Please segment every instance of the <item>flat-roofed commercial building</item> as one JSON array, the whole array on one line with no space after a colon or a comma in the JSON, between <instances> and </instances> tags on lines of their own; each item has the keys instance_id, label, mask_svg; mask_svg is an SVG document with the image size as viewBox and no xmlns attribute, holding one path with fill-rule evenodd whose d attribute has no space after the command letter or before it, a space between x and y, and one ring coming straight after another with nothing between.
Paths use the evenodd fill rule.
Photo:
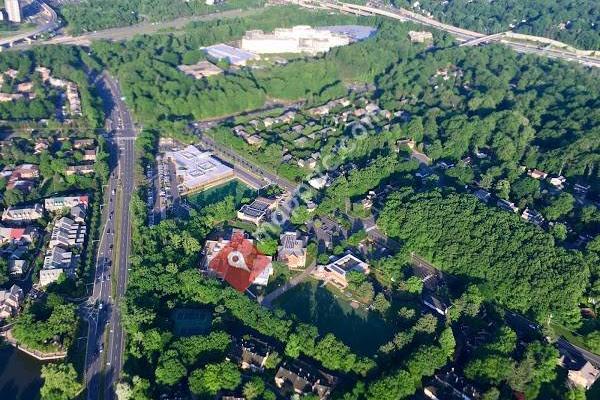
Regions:
<instances>
[{"instance_id":1,"label":"flat-roofed commercial building","mask_svg":"<svg viewBox=\"0 0 600 400\"><path fill-rule=\"evenodd\" d=\"M221 74L223 70L215 65L208 61L201 61L197 63L192 65L182 65L178 66L178 69L183 72L187 75L194 77L196 79L201 79L203 78Z\"/></svg>"},{"instance_id":2,"label":"flat-roofed commercial building","mask_svg":"<svg viewBox=\"0 0 600 400\"><path fill-rule=\"evenodd\" d=\"M166 158L175 165L177 182L183 194L206 189L223 183L228 181L234 177L233 169L225 165L211 155L213 153L201 151L194 146L191 145L182 150L166 152Z\"/></svg>"},{"instance_id":3,"label":"flat-roofed commercial building","mask_svg":"<svg viewBox=\"0 0 600 400\"><path fill-rule=\"evenodd\" d=\"M242 40L242 49L259 54L288 53L306 53L315 54L329 51L333 47L347 45L351 43L350 37L342 34L335 33L325 30L317 30L309 26L300 25L289 29L276 29L271 33L266 33L261 30L255 30L247 31Z\"/></svg>"},{"instance_id":4,"label":"flat-roofed commercial building","mask_svg":"<svg viewBox=\"0 0 600 400\"><path fill-rule=\"evenodd\" d=\"M203 49L207 54L210 57L219 61L225 59L231 64L237 66L244 66L249 62L247 61L261 59L257 54L224 44L218 44L210 46L203 48Z\"/></svg>"}]
</instances>

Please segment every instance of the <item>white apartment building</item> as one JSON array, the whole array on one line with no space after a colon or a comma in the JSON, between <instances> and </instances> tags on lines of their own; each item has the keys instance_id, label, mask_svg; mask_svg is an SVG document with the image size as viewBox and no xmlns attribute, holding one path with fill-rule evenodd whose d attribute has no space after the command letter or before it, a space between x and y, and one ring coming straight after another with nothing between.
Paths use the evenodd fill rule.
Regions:
<instances>
[{"instance_id":1,"label":"white apartment building","mask_svg":"<svg viewBox=\"0 0 600 400\"><path fill-rule=\"evenodd\" d=\"M317 30L309 26L300 25L289 29L280 28L275 30L271 33L265 33L261 30L255 30L247 31L242 40L241 48L244 50L259 54L288 53L306 53L315 54L329 51L332 47L348 45L352 42L349 36L325 30Z\"/></svg>"},{"instance_id":2,"label":"white apartment building","mask_svg":"<svg viewBox=\"0 0 600 400\"><path fill-rule=\"evenodd\" d=\"M8 20L11 22L20 23L22 22L22 14L21 10L20 1L18 0L5 0L5 8L8 16Z\"/></svg>"}]
</instances>

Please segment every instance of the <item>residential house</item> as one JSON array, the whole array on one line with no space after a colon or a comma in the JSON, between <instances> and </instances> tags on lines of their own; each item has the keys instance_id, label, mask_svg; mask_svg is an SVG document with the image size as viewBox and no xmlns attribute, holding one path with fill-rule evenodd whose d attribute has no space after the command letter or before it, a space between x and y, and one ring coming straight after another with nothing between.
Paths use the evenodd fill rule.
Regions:
<instances>
[{"instance_id":1,"label":"residential house","mask_svg":"<svg viewBox=\"0 0 600 400\"><path fill-rule=\"evenodd\" d=\"M24 298L23 290L17 285L12 285L9 290L0 290L0 320L5 319L14 315L18 312L20 306Z\"/></svg>"},{"instance_id":2,"label":"residential house","mask_svg":"<svg viewBox=\"0 0 600 400\"><path fill-rule=\"evenodd\" d=\"M347 237L348 233L346 229L336 222L326 217L321 217L317 222L312 224L312 230L321 248L330 249L336 244Z\"/></svg>"},{"instance_id":3,"label":"residential house","mask_svg":"<svg viewBox=\"0 0 600 400\"><path fill-rule=\"evenodd\" d=\"M276 208L278 204L277 200L268 199L263 197L259 197L249 204L243 205L237 213L237 218L243 221L253 222L256 225L260 224L270 211Z\"/></svg>"},{"instance_id":4,"label":"residential house","mask_svg":"<svg viewBox=\"0 0 600 400\"><path fill-rule=\"evenodd\" d=\"M6 188L10 190L18 189L25 193L29 192L33 187L33 181L40 177L39 171L39 167L37 165L29 164L22 164L11 170L8 179Z\"/></svg>"},{"instance_id":5,"label":"residential house","mask_svg":"<svg viewBox=\"0 0 600 400\"><path fill-rule=\"evenodd\" d=\"M96 149L87 149L89 150L84 150L83 160L86 161L96 161L97 153Z\"/></svg>"},{"instance_id":6,"label":"residential house","mask_svg":"<svg viewBox=\"0 0 600 400\"><path fill-rule=\"evenodd\" d=\"M275 124L275 119L271 118L272 117L268 117L264 119L262 121L265 128L268 128Z\"/></svg>"},{"instance_id":7,"label":"residential house","mask_svg":"<svg viewBox=\"0 0 600 400\"><path fill-rule=\"evenodd\" d=\"M71 208L69 214L74 221L79 224L84 224L87 213L87 211L85 205L81 204Z\"/></svg>"},{"instance_id":8,"label":"residential house","mask_svg":"<svg viewBox=\"0 0 600 400\"><path fill-rule=\"evenodd\" d=\"M43 139L43 138L37 140L34 146L34 154L36 154L36 155L41 153L49 148L49 142L47 139Z\"/></svg>"},{"instance_id":9,"label":"residential house","mask_svg":"<svg viewBox=\"0 0 600 400\"><path fill-rule=\"evenodd\" d=\"M314 188L318 190L322 189L327 186L327 185L329 181L329 176L326 174L322 175L319 175L312 178L308 181L309 185Z\"/></svg>"},{"instance_id":10,"label":"residential house","mask_svg":"<svg viewBox=\"0 0 600 400\"><path fill-rule=\"evenodd\" d=\"M572 385L588 390L596 381L600 376L600 370L593 365L588 361L576 356L574 356L561 349L561 356L558 363L568 371L567 378Z\"/></svg>"},{"instance_id":11,"label":"residential house","mask_svg":"<svg viewBox=\"0 0 600 400\"><path fill-rule=\"evenodd\" d=\"M281 245L278 248L277 260L286 264L288 268L293 270L304 269L306 266L307 251L306 244L306 238L300 236L300 234L296 232L286 232L279 236Z\"/></svg>"},{"instance_id":12,"label":"residential house","mask_svg":"<svg viewBox=\"0 0 600 400\"><path fill-rule=\"evenodd\" d=\"M367 210L371 209L374 203L374 201L376 197L376 193L373 191L369 191L366 197L361 200L361 203L364 209Z\"/></svg>"},{"instance_id":13,"label":"residential house","mask_svg":"<svg viewBox=\"0 0 600 400\"><path fill-rule=\"evenodd\" d=\"M27 261L22 259L18 259L14 260L13 259L9 260L9 274L13 277L18 277L22 276L23 272L27 267Z\"/></svg>"},{"instance_id":14,"label":"residential house","mask_svg":"<svg viewBox=\"0 0 600 400\"><path fill-rule=\"evenodd\" d=\"M1 94L0 92L0 102L9 102L15 100L23 99L24 98L23 94L19 93L6 93L2 92Z\"/></svg>"},{"instance_id":15,"label":"residential house","mask_svg":"<svg viewBox=\"0 0 600 400\"><path fill-rule=\"evenodd\" d=\"M352 253L348 252L344 255L326 265L320 265L313 271L312 275L317 279L322 280L326 283L331 283L341 289L348 287L347 277L346 279L347 273L353 271L368 274L370 271L369 265L352 254Z\"/></svg>"},{"instance_id":16,"label":"residential house","mask_svg":"<svg viewBox=\"0 0 600 400\"><path fill-rule=\"evenodd\" d=\"M76 149L84 149L89 148L95 145L95 140L93 139L75 139L73 142L73 148Z\"/></svg>"},{"instance_id":17,"label":"residential house","mask_svg":"<svg viewBox=\"0 0 600 400\"><path fill-rule=\"evenodd\" d=\"M307 168L311 170L315 169L317 165L317 160L316 160L311 157L310 158L304 159L299 159L296 164L302 168Z\"/></svg>"},{"instance_id":18,"label":"residential house","mask_svg":"<svg viewBox=\"0 0 600 400\"><path fill-rule=\"evenodd\" d=\"M448 307L443 301L436 297L430 294L425 294L422 299L423 304L435 311L442 316L446 316L448 312Z\"/></svg>"},{"instance_id":19,"label":"residential house","mask_svg":"<svg viewBox=\"0 0 600 400\"><path fill-rule=\"evenodd\" d=\"M433 36L431 32L427 31L409 31L409 37L411 42L414 43L431 43L433 40Z\"/></svg>"},{"instance_id":20,"label":"residential house","mask_svg":"<svg viewBox=\"0 0 600 400\"><path fill-rule=\"evenodd\" d=\"M497 202L497 206L507 211L514 212L512 213L517 213L518 211L518 207L513 203L507 200L503 199L499 199Z\"/></svg>"},{"instance_id":21,"label":"residential house","mask_svg":"<svg viewBox=\"0 0 600 400\"><path fill-rule=\"evenodd\" d=\"M531 177L535 179L546 179L548 175L548 174L544 172L537 169L532 169L527 172L527 174Z\"/></svg>"},{"instance_id":22,"label":"residential house","mask_svg":"<svg viewBox=\"0 0 600 400\"><path fill-rule=\"evenodd\" d=\"M76 84L72 82L68 82L66 88L66 94L70 112L74 115L78 115L78 116L82 114L80 97L79 96L78 89Z\"/></svg>"},{"instance_id":23,"label":"residential house","mask_svg":"<svg viewBox=\"0 0 600 400\"><path fill-rule=\"evenodd\" d=\"M267 360L272 351L271 347L266 343L255 338L251 337L249 338L244 338L234 341L234 346L232 354L232 358L235 359L243 370L249 369L254 372L263 372Z\"/></svg>"},{"instance_id":24,"label":"residential house","mask_svg":"<svg viewBox=\"0 0 600 400\"><path fill-rule=\"evenodd\" d=\"M4 247L0 251L0 255L4 258L10 260L18 260L23 258L27 253L29 249L27 245L19 244L20 243L15 243Z\"/></svg>"},{"instance_id":25,"label":"residential house","mask_svg":"<svg viewBox=\"0 0 600 400\"><path fill-rule=\"evenodd\" d=\"M306 395L311 393L315 394L321 399L327 398L336 382L336 378L317 370L308 364L298 361L292 362L284 362L279 368L275 376L275 384L280 389L291 394Z\"/></svg>"},{"instance_id":26,"label":"residential house","mask_svg":"<svg viewBox=\"0 0 600 400\"><path fill-rule=\"evenodd\" d=\"M12 206L5 209L2 215L2 221L15 223L20 224L27 224L32 222L43 217L43 208L41 204L35 204L31 206Z\"/></svg>"},{"instance_id":27,"label":"residential house","mask_svg":"<svg viewBox=\"0 0 600 400\"><path fill-rule=\"evenodd\" d=\"M48 246L49 250L56 246L64 246L65 248L74 247L83 247L86 231L86 226L82 224L77 223L73 220L64 216L56 222L53 228Z\"/></svg>"},{"instance_id":28,"label":"residential house","mask_svg":"<svg viewBox=\"0 0 600 400\"><path fill-rule=\"evenodd\" d=\"M33 243L38 236L38 232L36 228L31 226L14 228L15 227L7 227L0 225L0 245L9 244L23 244L27 245Z\"/></svg>"},{"instance_id":29,"label":"residential house","mask_svg":"<svg viewBox=\"0 0 600 400\"><path fill-rule=\"evenodd\" d=\"M474 195L481 201L484 203L488 203L491 197L491 193L482 189L480 189L476 191Z\"/></svg>"},{"instance_id":30,"label":"residential house","mask_svg":"<svg viewBox=\"0 0 600 400\"><path fill-rule=\"evenodd\" d=\"M67 176L76 175L83 175L90 174L94 173L94 165L92 164L81 164L83 165L78 165L68 166L65 172Z\"/></svg>"},{"instance_id":31,"label":"residential house","mask_svg":"<svg viewBox=\"0 0 600 400\"><path fill-rule=\"evenodd\" d=\"M251 135L246 137L245 139L248 144L252 146L258 146L263 143L263 139L258 135L254 134L256 135Z\"/></svg>"},{"instance_id":32,"label":"residential house","mask_svg":"<svg viewBox=\"0 0 600 400\"><path fill-rule=\"evenodd\" d=\"M527 221L535 224L536 225L540 226L545 222L544 218L541 213L533 209L525 208L525 209L522 214L521 217Z\"/></svg>"},{"instance_id":33,"label":"residential house","mask_svg":"<svg viewBox=\"0 0 600 400\"><path fill-rule=\"evenodd\" d=\"M552 177L550 180L550 184L554 186L556 188L560 190L563 190L566 182L566 178L563 176L558 176L556 177Z\"/></svg>"},{"instance_id":34,"label":"residential house","mask_svg":"<svg viewBox=\"0 0 600 400\"><path fill-rule=\"evenodd\" d=\"M279 122L287 124L289 124L295 120L296 114L294 111L287 111L282 115L278 117Z\"/></svg>"},{"instance_id":35,"label":"residential house","mask_svg":"<svg viewBox=\"0 0 600 400\"><path fill-rule=\"evenodd\" d=\"M80 205L87 207L89 203L89 197L86 195L82 195L80 196L67 196L47 198L44 200L44 204L46 211L53 212L74 207Z\"/></svg>"},{"instance_id":36,"label":"residential house","mask_svg":"<svg viewBox=\"0 0 600 400\"><path fill-rule=\"evenodd\" d=\"M320 117L328 115L330 111L330 107L328 105L324 105L322 106L316 107L308 111L314 116L320 116Z\"/></svg>"}]
</instances>

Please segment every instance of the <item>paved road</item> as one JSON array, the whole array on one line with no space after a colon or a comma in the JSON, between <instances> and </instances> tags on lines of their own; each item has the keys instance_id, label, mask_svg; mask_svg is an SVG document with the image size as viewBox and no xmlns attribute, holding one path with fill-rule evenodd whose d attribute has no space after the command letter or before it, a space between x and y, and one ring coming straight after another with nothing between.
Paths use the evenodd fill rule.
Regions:
<instances>
[{"instance_id":1,"label":"paved road","mask_svg":"<svg viewBox=\"0 0 600 400\"><path fill-rule=\"evenodd\" d=\"M125 294L129 264L131 237L131 217L129 208L134 187L135 159L135 145L136 130L130 113L123 101L118 83L107 74L103 74L103 79L112 96L114 103L113 111L110 117L113 121L116 117L116 140L118 159L117 173L119 184L117 188L118 201L117 206L117 231L119 235L119 245L116 249L115 260L113 271L117 278L113 306L109 310L111 311L110 324L111 328L108 335L107 362L105 366L106 375L104 382L105 386L104 391L105 399L110 400L114 398L114 388L121 374L123 358L124 335L120 317L119 304Z\"/></svg>"},{"instance_id":2,"label":"paved road","mask_svg":"<svg viewBox=\"0 0 600 400\"><path fill-rule=\"evenodd\" d=\"M61 44L65 44L87 46L94 40L107 40L116 41L128 39L137 35L158 33L163 30L181 29L190 22L201 21L208 21L216 19L242 17L251 15L257 13L260 9L252 9L248 10L231 10L199 16L184 17L169 21L152 23L148 22L125 27L113 28L94 32L77 36L65 35L61 35L46 41L35 42L31 44L22 44L14 48L23 49L33 45Z\"/></svg>"},{"instance_id":3,"label":"paved road","mask_svg":"<svg viewBox=\"0 0 600 400\"><path fill-rule=\"evenodd\" d=\"M85 379L88 390L88 399L97 399L102 376L104 359L104 333L106 329L110 329L111 306L111 273L113 261L113 253L115 241L115 210L117 202L118 174L113 169L108 184L105 188L105 199L103 207L101 235L99 240L94 277L94 285L92 295L88 301L88 306L92 307L88 327L88 336L85 363ZM117 132L110 132L108 139L111 169L118 163L117 147L114 141Z\"/></svg>"},{"instance_id":4,"label":"paved road","mask_svg":"<svg viewBox=\"0 0 600 400\"><path fill-rule=\"evenodd\" d=\"M130 248L130 220L129 207L134 179L134 146L135 130L129 113L122 101L120 91L116 82L105 73L100 80L99 90L108 106L108 124L111 128L108 138L112 171L106 191L107 197L103 213L104 224L99 244L93 293L88 304L95 304L90 318L85 366L85 377L89 400L96 400L102 397L109 399L114 399L114 386L120 374L122 365L123 335L118 304L125 292ZM107 345L104 349L105 338Z\"/></svg>"},{"instance_id":5,"label":"paved road","mask_svg":"<svg viewBox=\"0 0 600 400\"><path fill-rule=\"evenodd\" d=\"M293 183L270 172L259 166L255 163L249 161L231 149L216 142L207 135L201 135L200 140L201 145L214 152L214 154L220 157L234 165L236 169L240 169L248 174L260 177L266 181L266 183L274 183L290 193L294 192L297 186Z\"/></svg>"},{"instance_id":6,"label":"paved road","mask_svg":"<svg viewBox=\"0 0 600 400\"><path fill-rule=\"evenodd\" d=\"M575 357L578 357L588 361L598 367L600 367L600 355L595 354L575 345L560 337L555 344L558 349ZM521 315L508 310L507 311L506 316L507 320L513 329L528 333L535 335L539 335L541 331L540 325L536 322L532 321Z\"/></svg>"}]
</instances>

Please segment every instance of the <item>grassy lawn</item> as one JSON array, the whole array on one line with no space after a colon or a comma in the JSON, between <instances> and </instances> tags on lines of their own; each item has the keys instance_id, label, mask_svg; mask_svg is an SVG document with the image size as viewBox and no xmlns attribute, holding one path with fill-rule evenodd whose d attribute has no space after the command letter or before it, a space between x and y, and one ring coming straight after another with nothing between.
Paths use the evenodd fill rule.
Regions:
<instances>
[{"instance_id":1,"label":"grassy lawn","mask_svg":"<svg viewBox=\"0 0 600 400\"><path fill-rule=\"evenodd\" d=\"M296 316L300 321L313 323L318 327L321 333L331 332L348 345L357 353L363 355L371 355L377 350L379 346L387 342L394 334L394 327L374 312L368 312L362 308L355 309L351 307L347 300L336 295L326 288L320 286L320 282L311 281L300 284L275 300L274 305Z\"/></svg>"},{"instance_id":2,"label":"grassy lawn","mask_svg":"<svg viewBox=\"0 0 600 400\"><path fill-rule=\"evenodd\" d=\"M255 196L255 191L236 179L235 179L223 184L192 195L188 197L189 203L196 208L200 209L208 205L222 200L227 196L233 196L235 199L236 207L240 206L244 198L251 198Z\"/></svg>"}]
</instances>

